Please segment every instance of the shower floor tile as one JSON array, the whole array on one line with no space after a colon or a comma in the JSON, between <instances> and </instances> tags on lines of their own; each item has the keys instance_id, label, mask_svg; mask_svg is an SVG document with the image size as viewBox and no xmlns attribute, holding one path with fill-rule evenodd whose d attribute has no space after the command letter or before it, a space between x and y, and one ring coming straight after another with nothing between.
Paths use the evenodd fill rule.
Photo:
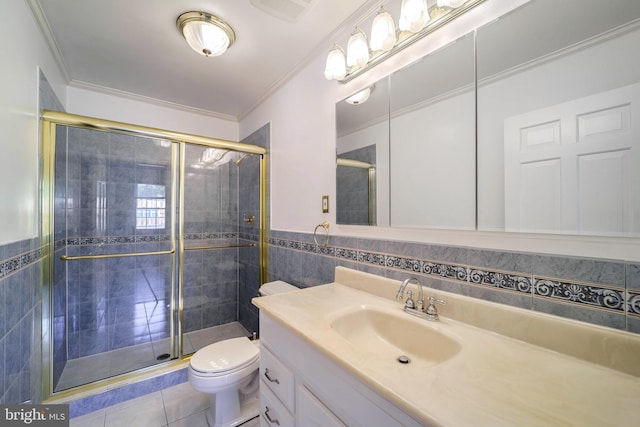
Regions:
<instances>
[{"instance_id":1,"label":"shower floor tile","mask_svg":"<svg viewBox=\"0 0 640 427\"><path fill-rule=\"evenodd\" d=\"M163 362L156 359L160 354L169 352L169 339L164 339L150 343L137 345L95 355L69 360L66 364L55 391L64 390L146 367ZM183 350L184 354L190 354L207 345L225 339L243 336L249 336L249 332L238 322L233 322L228 324L213 327L185 334L183 342Z\"/></svg>"}]
</instances>

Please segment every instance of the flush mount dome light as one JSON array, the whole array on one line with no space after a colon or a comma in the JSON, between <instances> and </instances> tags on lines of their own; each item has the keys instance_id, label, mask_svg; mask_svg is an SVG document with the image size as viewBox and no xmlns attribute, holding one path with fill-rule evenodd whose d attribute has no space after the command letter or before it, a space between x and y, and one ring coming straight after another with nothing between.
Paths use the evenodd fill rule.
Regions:
<instances>
[{"instance_id":1,"label":"flush mount dome light","mask_svg":"<svg viewBox=\"0 0 640 427\"><path fill-rule=\"evenodd\" d=\"M356 93L345 99L345 103L346 102L352 105L360 105L368 100L372 92L376 85L372 85Z\"/></svg>"},{"instance_id":2,"label":"flush mount dome light","mask_svg":"<svg viewBox=\"0 0 640 427\"><path fill-rule=\"evenodd\" d=\"M208 57L221 55L232 45L235 40L235 34L231 26L217 16L204 12L193 11L184 13L178 17L176 24L179 30L184 37L191 48L200 54Z\"/></svg>"}]
</instances>

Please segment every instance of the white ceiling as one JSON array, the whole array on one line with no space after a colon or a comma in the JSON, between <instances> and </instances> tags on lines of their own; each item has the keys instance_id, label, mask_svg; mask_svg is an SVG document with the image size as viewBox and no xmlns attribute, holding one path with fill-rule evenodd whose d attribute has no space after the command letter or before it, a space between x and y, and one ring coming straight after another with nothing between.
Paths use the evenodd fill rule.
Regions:
<instances>
[{"instance_id":1,"label":"white ceiling","mask_svg":"<svg viewBox=\"0 0 640 427\"><path fill-rule=\"evenodd\" d=\"M256 7L248 0L29 0L68 80L70 85L144 97L192 108L205 110L215 116L237 120L252 110L296 69L321 52L329 50L337 34L353 24L363 12L378 4L380 0L319 0L310 2L311 6L296 22L285 21ZM208 12L223 18L232 26L236 34L235 44L221 56L207 59L191 50L176 27L176 19L180 14L191 10ZM307 3L311 0L277 0L286 2Z\"/></svg>"}]
</instances>

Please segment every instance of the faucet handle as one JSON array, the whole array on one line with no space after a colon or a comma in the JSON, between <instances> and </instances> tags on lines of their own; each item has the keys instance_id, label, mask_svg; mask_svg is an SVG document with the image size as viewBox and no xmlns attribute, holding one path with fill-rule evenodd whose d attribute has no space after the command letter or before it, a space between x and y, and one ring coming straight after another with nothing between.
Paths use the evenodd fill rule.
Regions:
<instances>
[{"instance_id":1,"label":"faucet handle","mask_svg":"<svg viewBox=\"0 0 640 427\"><path fill-rule=\"evenodd\" d=\"M430 296L429 298L429 302L432 306L435 302L436 303L444 305L446 304L446 301L439 299L436 298L432 296Z\"/></svg>"},{"instance_id":2,"label":"faucet handle","mask_svg":"<svg viewBox=\"0 0 640 427\"><path fill-rule=\"evenodd\" d=\"M436 321L440 318L438 314L437 309L434 304L446 304L446 301L438 299L430 295L429 300L429 304L425 310L428 320Z\"/></svg>"},{"instance_id":3,"label":"faucet handle","mask_svg":"<svg viewBox=\"0 0 640 427\"><path fill-rule=\"evenodd\" d=\"M415 302L412 297L413 295L413 291L409 290L408 290L404 293L409 296L405 302L405 308L415 309Z\"/></svg>"}]
</instances>

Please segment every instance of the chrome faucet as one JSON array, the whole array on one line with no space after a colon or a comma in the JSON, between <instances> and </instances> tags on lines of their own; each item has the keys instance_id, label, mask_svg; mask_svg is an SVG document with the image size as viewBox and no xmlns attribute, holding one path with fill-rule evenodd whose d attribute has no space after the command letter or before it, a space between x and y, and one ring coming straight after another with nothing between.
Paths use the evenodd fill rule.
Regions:
<instances>
[{"instance_id":1,"label":"chrome faucet","mask_svg":"<svg viewBox=\"0 0 640 427\"><path fill-rule=\"evenodd\" d=\"M431 321L437 321L439 318L435 304L446 304L446 301L438 299L433 296L429 297L429 305L425 308L424 303L424 299L422 286L416 278L407 278L401 284L396 295L396 299L402 300L405 295L408 295L403 310L409 314L424 318ZM410 283L417 284L419 294L417 302L413 300L413 292L405 289Z\"/></svg>"},{"instance_id":2,"label":"chrome faucet","mask_svg":"<svg viewBox=\"0 0 640 427\"><path fill-rule=\"evenodd\" d=\"M402 299L406 293L408 297L405 303L405 308L415 309L421 311L423 310L424 306L424 300L422 286L417 279L412 277L404 280L401 285L396 295L396 299ZM412 297L413 293L411 290L404 291L409 283L417 284L419 291L418 301L414 301Z\"/></svg>"}]
</instances>

